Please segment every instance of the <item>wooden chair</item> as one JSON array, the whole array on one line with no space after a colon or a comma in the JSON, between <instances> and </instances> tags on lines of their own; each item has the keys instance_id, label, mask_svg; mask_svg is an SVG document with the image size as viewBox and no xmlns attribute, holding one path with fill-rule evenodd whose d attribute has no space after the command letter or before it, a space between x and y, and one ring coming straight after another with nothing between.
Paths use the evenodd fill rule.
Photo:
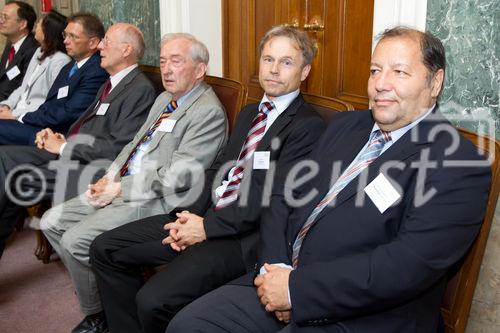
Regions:
<instances>
[{"instance_id":1,"label":"wooden chair","mask_svg":"<svg viewBox=\"0 0 500 333\"><path fill-rule=\"evenodd\" d=\"M207 75L205 78L205 82L211 86L224 107L227 115L230 129L232 129L236 116L242 107L246 104L247 94L246 87L241 83L231 79ZM159 67L147 65L141 65L140 68L151 81L155 87L157 94L159 94L164 91Z\"/></svg>"},{"instance_id":2,"label":"wooden chair","mask_svg":"<svg viewBox=\"0 0 500 333\"><path fill-rule=\"evenodd\" d=\"M464 333L466 328L475 288L477 281L487 241L500 191L500 143L495 140L464 129L459 129L459 132L477 146L479 150L488 155L491 164L492 172L491 186L484 220L478 235L475 241L458 268L456 273L451 277L448 283L447 288L441 307L441 312L444 320L445 328L445 333Z\"/></svg>"},{"instance_id":3,"label":"wooden chair","mask_svg":"<svg viewBox=\"0 0 500 333\"><path fill-rule=\"evenodd\" d=\"M302 93L305 99L323 118L327 122L329 122L333 115L338 112L347 111L351 111L355 108L350 104L344 101L334 98L316 95L306 93Z\"/></svg>"}]
</instances>

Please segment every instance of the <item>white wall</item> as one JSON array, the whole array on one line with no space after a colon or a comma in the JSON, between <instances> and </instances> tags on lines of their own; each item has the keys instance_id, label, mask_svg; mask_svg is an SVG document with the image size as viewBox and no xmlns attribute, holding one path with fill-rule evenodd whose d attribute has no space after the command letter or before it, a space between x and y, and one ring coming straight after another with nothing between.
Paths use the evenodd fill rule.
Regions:
<instances>
[{"instance_id":1,"label":"white wall","mask_svg":"<svg viewBox=\"0 0 500 333\"><path fill-rule=\"evenodd\" d=\"M427 0L375 0L374 5L373 36L374 37L384 30L399 25L403 25L425 31ZM375 42L372 43L372 49L375 45Z\"/></svg>"},{"instance_id":2,"label":"white wall","mask_svg":"<svg viewBox=\"0 0 500 333\"><path fill-rule=\"evenodd\" d=\"M208 74L218 76L222 76L222 28L221 5L221 0L159 0L160 8L160 25L161 35L170 32L187 32L192 34L204 43L209 50L210 58Z\"/></svg>"}]
</instances>

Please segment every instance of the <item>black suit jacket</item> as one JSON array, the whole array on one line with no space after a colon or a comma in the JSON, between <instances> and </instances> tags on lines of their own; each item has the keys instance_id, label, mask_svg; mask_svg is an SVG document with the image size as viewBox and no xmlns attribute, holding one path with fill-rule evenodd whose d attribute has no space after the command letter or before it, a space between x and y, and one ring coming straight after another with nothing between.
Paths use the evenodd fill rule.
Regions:
<instances>
[{"instance_id":1,"label":"black suit jacket","mask_svg":"<svg viewBox=\"0 0 500 333\"><path fill-rule=\"evenodd\" d=\"M310 229L303 241L296 270L291 272L289 283L293 320L307 331L315 325L333 324L350 332L436 332L439 318L439 308L446 284L448 272L463 256L476 236L483 218L490 183L490 168L471 143L460 136L438 111L434 111L412 130L404 135L340 192L334 205L326 208L318 215L316 224ZM312 155L320 168L319 174L295 192L298 199L316 188L318 194L307 204L295 209L288 208L281 193L273 194L271 209L263 217L261 225L262 238L260 263L291 263L292 245L303 223L340 173L333 171L335 163L341 163L341 170L346 168L367 141L374 122L369 111L341 113L332 122ZM380 173L384 174L402 197L382 214L363 190Z\"/></svg>"},{"instance_id":2,"label":"black suit jacket","mask_svg":"<svg viewBox=\"0 0 500 333\"><path fill-rule=\"evenodd\" d=\"M5 100L14 90L20 86L27 69L30 61L34 53L39 45L32 34L30 33L23 42L18 50L15 54L13 60L10 65L6 68L9 52L12 45L11 43L7 43L4 49L0 62L0 100ZM19 68L20 74L15 77L10 81L6 73L15 66Z\"/></svg>"},{"instance_id":3,"label":"black suit jacket","mask_svg":"<svg viewBox=\"0 0 500 333\"><path fill-rule=\"evenodd\" d=\"M254 118L258 112L258 104L252 104L243 108L240 112L227 145L222 153L205 173L205 181L201 195L195 203L189 207L176 209L173 213L185 209L204 217L204 227L208 239L213 239L221 237L237 237L241 242L243 257L249 270L253 269L255 264L259 225L262 208L262 202L271 192L271 188L266 188L266 175L269 184L274 177L274 185L282 184L289 168L295 162L305 157L312 150L325 127L323 120L304 100L300 94L290 105L275 121L266 133L255 151L270 151L270 157L271 165L275 165L274 176L266 170L252 170L251 164L245 168L245 173L239 192L239 199L243 196L247 196L247 204L241 206L237 202L216 211L212 200L213 190L222 183L221 177L216 177L221 167L226 166L222 176L227 177L228 170L233 167L238 157Z\"/></svg>"}]
</instances>

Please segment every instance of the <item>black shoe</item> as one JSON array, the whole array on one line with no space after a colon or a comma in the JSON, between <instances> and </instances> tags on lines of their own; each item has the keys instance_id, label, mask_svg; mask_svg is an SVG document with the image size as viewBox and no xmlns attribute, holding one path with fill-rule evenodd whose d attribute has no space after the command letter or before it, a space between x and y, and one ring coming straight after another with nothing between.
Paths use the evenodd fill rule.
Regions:
<instances>
[{"instance_id":1,"label":"black shoe","mask_svg":"<svg viewBox=\"0 0 500 333\"><path fill-rule=\"evenodd\" d=\"M98 313L86 316L70 333L107 333L108 331L107 325L105 317L104 312L100 312Z\"/></svg>"}]
</instances>

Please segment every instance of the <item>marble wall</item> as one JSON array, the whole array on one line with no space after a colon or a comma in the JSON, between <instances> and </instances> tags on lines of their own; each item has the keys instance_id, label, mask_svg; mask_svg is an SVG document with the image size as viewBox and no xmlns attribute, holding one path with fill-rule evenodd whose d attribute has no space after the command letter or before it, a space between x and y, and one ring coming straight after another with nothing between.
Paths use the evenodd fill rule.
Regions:
<instances>
[{"instance_id":1,"label":"marble wall","mask_svg":"<svg viewBox=\"0 0 500 333\"><path fill-rule=\"evenodd\" d=\"M443 41L447 52L447 67L445 86L441 98L441 106L446 114L454 118L457 124L473 130L500 138L500 111L499 107L500 53L499 45L500 37L499 25L500 19L500 8L498 0L428 0L427 9L427 30L433 33Z\"/></svg>"},{"instance_id":2,"label":"marble wall","mask_svg":"<svg viewBox=\"0 0 500 333\"><path fill-rule=\"evenodd\" d=\"M159 4L158 0L145 0L141 1L133 0L86 0L80 2L80 10L94 13L100 17L106 28L117 22L126 22L131 23L139 27L144 34L147 48L141 63L146 64L155 65L159 65L159 46L161 37L160 35Z\"/></svg>"},{"instance_id":3,"label":"marble wall","mask_svg":"<svg viewBox=\"0 0 500 333\"><path fill-rule=\"evenodd\" d=\"M500 139L499 83L500 79L500 8L498 0L427 0L427 21L426 30L431 32L443 41L447 54L447 67L444 90L440 102L443 110L456 124ZM469 319L467 333L492 333L500 332L500 203L497 208L484 257Z\"/></svg>"}]
</instances>

